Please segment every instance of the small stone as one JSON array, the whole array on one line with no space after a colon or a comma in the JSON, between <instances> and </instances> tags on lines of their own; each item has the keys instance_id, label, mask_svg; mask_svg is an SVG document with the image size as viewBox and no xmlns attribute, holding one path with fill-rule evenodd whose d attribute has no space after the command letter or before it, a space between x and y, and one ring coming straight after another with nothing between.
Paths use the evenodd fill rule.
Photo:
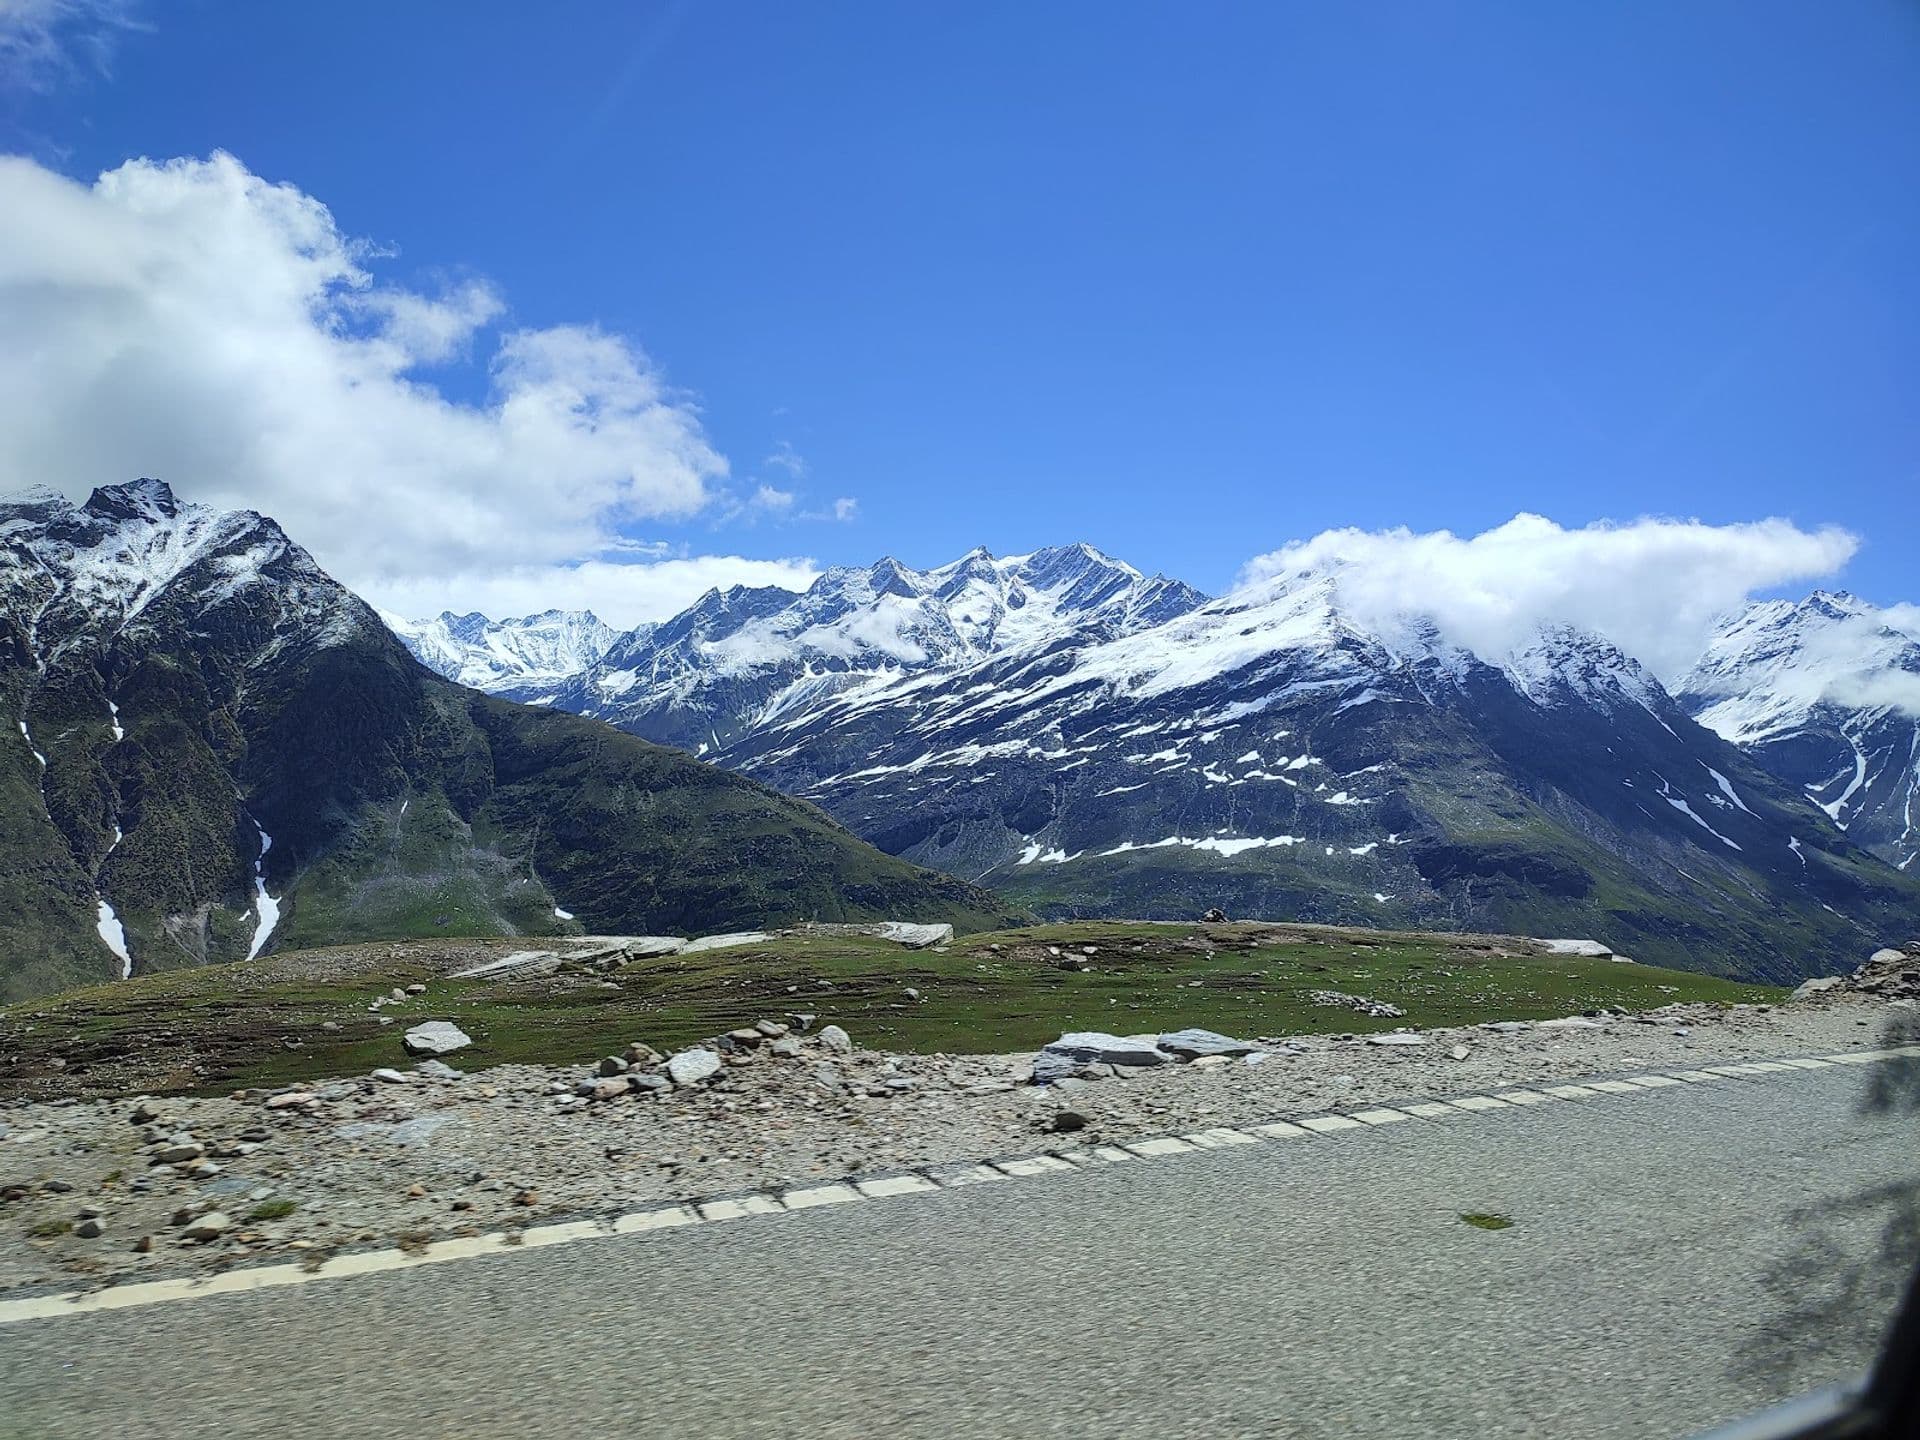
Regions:
<instances>
[{"instance_id":1,"label":"small stone","mask_svg":"<svg viewBox=\"0 0 1920 1440\"><path fill-rule=\"evenodd\" d=\"M630 1093L632 1088L628 1077L623 1075L588 1082L588 1088L582 1092L590 1101L606 1101Z\"/></svg>"},{"instance_id":2,"label":"small stone","mask_svg":"<svg viewBox=\"0 0 1920 1440\"><path fill-rule=\"evenodd\" d=\"M424 983L417 982L409 984L405 988L405 993L411 997L426 993L427 987Z\"/></svg>"},{"instance_id":3,"label":"small stone","mask_svg":"<svg viewBox=\"0 0 1920 1440\"><path fill-rule=\"evenodd\" d=\"M770 1055L779 1058L798 1058L804 1053L801 1043L796 1037L786 1035L774 1040L767 1050Z\"/></svg>"},{"instance_id":4,"label":"small stone","mask_svg":"<svg viewBox=\"0 0 1920 1440\"><path fill-rule=\"evenodd\" d=\"M789 1012L787 1018L788 1022L793 1029L804 1032L810 1030L817 1017L816 1013L808 1012Z\"/></svg>"},{"instance_id":5,"label":"small stone","mask_svg":"<svg viewBox=\"0 0 1920 1440\"><path fill-rule=\"evenodd\" d=\"M742 1027L727 1032L727 1038L736 1045L745 1048L759 1047L767 1037L755 1027Z\"/></svg>"},{"instance_id":6,"label":"small stone","mask_svg":"<svg viewBox=\"0 0 1920 1440\"><path fill-rule=\"evenodd\" d=\"M104 1226L99 1218L87 1218L79 1221L74 1227L72 1233L76 1236L83 1239L99 1238L104 1232Z\"/></svg>"},{"instance_id":7,"label":"small stone","mask_svg":"<svg viewBox=\"0 0 1920 1440\"><path fill-rule=\"evenodd\" d=\"M818 1037L821 1044L828 1051L838 1054L850 1054L854 1046L847 1031L837 1024L829 1024L821 1029Z\"/></svg>"},{"instance_id":8,"label":"small stone","mask_svg":"<svg viewBox=\"0 0 1920 1440\"><path fill-rule=\"evenodd\" d=\"M404 1001L407 997L407 993L404 988L397 987L390 991L389 998L391 1001L398 1002Z\"/></svg>"},{"instance_id":9,"label":"small stone","mask_svg":"<svg viewBox=\"0 0 1920 1440\"><path fill-rule=\"evenodd\" d=\"M631 1062L620 1056L607 1056L599 1061L597 1072L601 1077L621 1076L627 1073L631 1067Z\"/></svg>"},{"instance_id":10,"label":"small stone","mask_svg":"<svg viewBox=\"0 0 1920 1440\"><path fill-rule=\"evenodd\" d=\"M903 994L908 1000L918 1002L921 998L921 993L916 987L903 987Z\"/></svg>"},{"instance_id":11,"label":"small stone","mask_svg":"<svg viewBox=\"0 0 1920 1440\"><path fill-rule=\"evenodd\" d=\"M1187 1068L1198 1070L1210 1069L1231 1064L1232 1057L1225 1055L1205 1055L1196 1058L1188 1063Z\"/></svg>"},{"instance_id":12,"label":"small stone","mask_svg":"<svg viewBox=\"0 0 1920 1440\"><path fill-rule=\"evenodd\" d=\"M135 1104L130 1114L130 1119L133 1124L144 1125L158 1120L162 1112L157 1102L147 1097L141 1097Z\"/></svg>"},{"instance_id":13,"label":"small stone","mask_svg":"<svg viewBox=\"0 0 1920 1440\"><path fill-rule=\"evenodd\" d=\"M519 1206L530 1207L539 1204L539 1195L537 1191L530 1189L523 1189L514 1194L512 1198L512 1203Z\"/></svg>"},{"instance_id":14,"label":"small stone","mask_svg":"<svg viewBox=\"0 0 1920 1440\"><path fill-rule=\"evenodd\" d=\"M623 1056L630 1066L655 1065L660 1063L664 1057L652 1047L642 1042L634 1042L628 1046Z\"/></svg>"},{"instance_id":15,"label":"small stone","mask_svg":"<svg viewBox=\"0 0 1920 1440\"><path fill-rule=\"evenodd\" d=\"M459 1199L452 1202L451 1209L455 1211L471 1211L474 1207L474 1202L466 1199Z\"/></svg>"},{"instance_id":16,"label":"small stone","mask_svg":"<svg viewBox=\"0 0 1920 1440\"><path fill-rule=\"evenodd\" d=\"M56 1178L46 1180L41 1187L46 1192L59 1194L70 1193L75 1188L71 1182Z\"/></svg>"},{"instance_id":17,"label":"small stone","mask_svg":"<svg viewBox=\"0 0 1920 1440\"><path fill-rule=\"evenodd\" d=\"M789 1030L788 1026L776 1021L763 1019L756 1022L754 1028L762 1035L770 1039L778 1039L786 1036Z\"/></svg>"},{"instance_id":18,"label":"small stone","mask_svg":"<svg viewBox=\"0 0 1920 1440\"><path fill-rule=\"evenodd\" d=\"M415 1066L415 1073L428 1078L449 1082L463 1081L466 1073L435 1059L430 1059L421 1062Z\"/></svg>"},{"instance_id":19,"label":"small stone","mask_svg":"<svg viewBox=\"0 0 1920 1440\"><path fill-rule=\"evenodd\" d=\"M370 1072L370 1076L373 1080L386 1084L406 1084L410 1083L409 1077L404 1073L388 1067L380 1067Z\"/></svg>"},{"instance_id":20,"label":"small stone","mask_svg":"<svg viewBox=\"0 0 1920 1440\"><path fill-rule=\"evenodd\" d=\"M321 1023L319 1029L323 1032L331 1034L339 1032L341 1028L338 1022L329 1020Z\"/></svg>"},{"instance_id":21,"label":"small stone","mask_svg":"<svg viewBox=\"0 0 1920 1440\"><path fill-rule=\"evenodd\" d=\"M311 1092L299 1091L291 1091L268 1097L265 1102L266 1108L276 1110L305 1107L315 1104L318 1097Z\"/></svg>"},{"instance_id":22,"label":"small stone","mask_svg":"<svg viewBox=\"0 0 1920 1440\"><path fill-rule=\"evenodd\" d=\"M673 1089L673 1083L668 1076L654 1072L631 1073L626 1077L629 1088L640 1093L663 1093Z\"/></svg>"},{"instance_id":23,"label":"small stone","mask_svg":"<svg viewBox=\"0 0 1920 1440\"><path fill-rule=\"evenodd\" d=\"M721 1071L722 1063L719 1052L703 1047L696 1047L676 1053L665 1063L668 1076L677 1087L689 1087L710 1079Z\"/></svg>"},{"instance_id":24,"label":"small stone","mask_svg":"<svg viewBox=\"0 0 1920 1440\"><path fill-rule=\"evenodd\" d=\"M1469 1058L1471 1052L1468 1046L1463 1044L1453 1046L1449 1052L1450 1059L1457 1061L1463 1061Z\"/></svg>"},{"instance_id":25,"label":"small stone","mask_svg":"<svg viewBox=\"0 0 1920 1440\"><path fill-rule=\"evenodd\" d=\"M152 1154L150 1163L159 1164L179 1164L196 1160L205 1154L205 1147L197 1141L170 1144Z\"/></svg>"},{"instance_id":26,"label":"small stone","mask_svg":"<svg viewBox=\"0 0 1920 1440\"><path fill-rule=\"evenodd\" d=\"M1426 1044L1426 1037L1412 1032L1399 1031L1369 1036L1365 1042L1374 1045L1405 1046Z\"/></svg>"},{"instance_id":27,"label":"small stone","mask_svg":"<svg viewBox=\"0 0 1920 1440\"><path fill-rule=\"evenodd\" d=\"M145 1254L151 1253L154 1248L154 1237L149 1234L140 1237L131 1248L137 1253Z\"/></svg>"},{"instance_id":28,"label":"small stone","mask_svg":"<svg viewBox=\"0 0 1920 1440\"><path fill-rule=\"evenodd\" d=\"M1076 1110L1064 1109L1056 1112L1050 1119L1048 1128L1057 1133L1070 1133L1085 1129L1090 1122L1086 1115Z\"/></svg>"},{"instance_id":29,"label":"small stone","mask_svg":"<svg viewBox=\"0 0 1920 1440\"><path fill-rule=\"evenodd\" d=\"M425 1196L427 1192L425 1186L418 1183L409 1186L404 1193L407 1197L414 1198L419 1198Z\"/></svg>"}]
</instances>

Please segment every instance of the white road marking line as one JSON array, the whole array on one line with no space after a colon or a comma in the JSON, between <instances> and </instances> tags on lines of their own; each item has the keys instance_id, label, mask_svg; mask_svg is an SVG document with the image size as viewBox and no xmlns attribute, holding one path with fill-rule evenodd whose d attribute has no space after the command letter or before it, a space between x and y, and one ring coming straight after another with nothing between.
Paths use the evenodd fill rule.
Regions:
<instances>
[{"instance_id":1,"label":"white road marking line","mask_svg":"<svg viewBox=\"0 0 1920 1440\"><path fill-rule=\"evenodd\" d=\"M1009 1175L1031 1177L1059 1171L1071 1171L1074 1167L1067 1162L1051 1155L992 1160L989 1164Z\"/></svg>"},{"instance_id":2,"label":"white road marking line","mask_svg":"<svg viewBox=\"0 0 1920 1440\"><path fill-rule=\"evenodd\" d=\"M829 1184L810 1188L787 1191L782 1197L783 1204L790 1210L801 1210L828 1205L856 1201L862 1197L853 1187L843 1184Z\"/></svg>"},{"instance_id":3,"label":"white road marking line","mask_svg":"<svg viewBox=\"0 0 1920 1440\"><path fill-rule=\"evenodd\" d=\"M1129 1143L1122 1147L1138 1156L1151 1157L1188 1153L1193 1149L1182 1140L1170 1137L1165 1137Z\"/></svg>"},{"instance_id":4,"label":"white road marking line","mask_svg":"<svg viewBox=\"0 0 1920 1440\"><path fill-rule=\"evenodd\" d=\"M874 1198L923 1193L936 1192L939 1188L934 1182L921 1175L908 1174L869 1180L858 1180L854 1182L856 1188L864 1195Z\"/></svg>"},{"instance_id":5,"label":"white road marking line","mask_svg":"<svg viewBox=\"0 0 1920 1440\"><path fill-rule=\"evenodd\" d=\"M775 1214L784 1213L781 1204L771 1196L756 1194L743 1197L720 1199L699 1203L698 1208L702 1219L709 1222L730 1220L757 1214Z\"/></svg>"},{"instance_id":6,"label":"white road marking line","mask_svg":"<svg viewBox=\"0 0 1920 1440\"><path fill-rule=\"evenodd\" d=\"M419 1249L388 1249L333 1256L310 1268L304 1263L259 1265L211 1275L121 1284L89 1292L71 1292L0 1301L0 1325L383 1273L598 1238L606 1238L895 1195L925 1193L1009 1175L1028 1176L1075 1170L1076 1166L1060 1156L1044 1155L942 1167L940 1185L917 1173L789 1190L779 1198L765 1194L655 1208L614 1216L434 1241ZM1251 1142L1251 1138L1300 1138L1312 1132L1361 1128L1407 1117L1436 1118L1540 1102L1546 1098L1583 1099L1727 1077L1790 1072L1920 1055L1920 1045L1791 1060L1750 1062L1620 1080L1601 1080L1466 1097L1447 1102L1419 1102L1358 1112L1203 1131L1184 1139L1168 1136L1081 1151L1083 1157L1113 1162L1137 1156L1165 1156Z\"/></svg>"},{"instance_id":7,"label":"white road marking line","mask_svg":"<svg viewBox=\"0 0 1920 1440\"><path fill-rule=\"evenodd\" d=\"M1323 1115L1300 1119L1297 1123L1306 1129L1321 1133L1364 1128L1361 1122L1343 1115Z\"/></svg>"},{"instance_id":8,"label":"white road marking line","mask_svg":"<svg viewBox=\"0 0 1920 1440\"><path fill-rule=\"evenodd\" d=\"M1249 1134L1276 1139L1300 1138L1310 1133L1297 1125L1282 1121L1277 1121L1244 1127Z\"/></svg>"},{"instance_id":9,"label":"white road marking line","mask_svg":"<svg viewBox=\"0 0 1920 1440\"><path fill-rule=\"evenodd\" d=\"M1220 1148L1227 1146L1258 1143L1250 1137L1230 1128L1217 1128L1181 1136L1187 1143L1201 1149Z\"/></svg>"}]
</instances>

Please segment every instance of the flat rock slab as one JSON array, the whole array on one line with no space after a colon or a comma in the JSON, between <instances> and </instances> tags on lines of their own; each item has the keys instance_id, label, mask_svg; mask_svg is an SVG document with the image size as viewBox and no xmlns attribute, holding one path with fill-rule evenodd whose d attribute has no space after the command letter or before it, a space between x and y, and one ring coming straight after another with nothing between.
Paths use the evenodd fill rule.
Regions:
<instances>
[{"instance_id":1,"label":"flat rock slab","mask_svg":"<svg viewBox=\"0 0 1920 1440\"><path fill-rule=\"evenodd\" d=\"M471 1037L449 1021L429 1021L409 1029L403 1036L403 1044L410 1055L436 1057L463 1049L472 1043Z\"/></svg>"},{"instance_id":2,"label":"flat rock slab","mask_svg":"<svg viewBox=\"0 0 1920 1440\"><path fill-rule=\"evenodd\" d=\"M922 924L907 922L884 922L876 927L876 934L910 949L922 949L953 940L954 929L951 924Z\"/></svg>"},{"instance_id":3,"label":"flat rock slab","mask_svg":"<svg viewBox=\"0 0 1920 1440\"><path fill-rule=\"evenodd\" d=\"M681 947L679 953L688 954L765 942L770 936L765 932L734 932L689 940Z\"/></svg>"},{"instance_id":4,"label":"flat rock slab","mask_svg":"<svg viewBox=\"0 0 1920 1440\"><path fill-rule=\"evenodd\" d=\"M1199 1028L1189 1028L1159 1035L1157 1042L1159 1050L1190 1060L1205 1057L1226 1057L1253 1053L1260 1048L1253 1043Z\"/></svg>"},{"instance_id":5,"label":"flat rock slab","mask_svg":"<svg viewBox=\"0 0 1920 1440\"><path fill-rule=\"evenodd\" d=\"M1402 1046L1421 1045L1427 1043L1424 1035L1408 1032L1391 1032L1368 1036L1366 1043L1374 1045Z\"/></svg>"},{"instance_id":6,"label":"flat rock slab","mask_svg":"<svg viewBox=\"0 0 1920 1440\"><path fill-rule=\"evenodd\" d=\"M450 979L502 979L522 975L541 975L553 973L558 970L562 962L558 953L551 951L517 951L500 958L451 974Z\"/></svg>"},{"instance_id":7,"label":"flat rock slab","mask_svg":"<svg viewBox=\"0 0 1920 1440\"><path fill-rule=\"evenodd\" d=\"M1544 939L1539 942L1547 947L1550 954L1596 958L1607 958L1614 954L1611 948L1597 941L1582 939Z\"/></svg>"},{"instance_id":8,"label":"flat rock slab","mask_svg":"<svg viewBox=\"0 0 1920 1440\"><path fill-rule=\"evenodd\" d=\"M1148 1035L1123 1037L1104 1032L1069 1032L1043 1047L1041 1054L1055 1056L1079 1064L1104 1063L1116 1065L1149 1066L1168 1063L1171 1057L1159 1045L1159 1037Z\"/></svg>"}]
</instances>

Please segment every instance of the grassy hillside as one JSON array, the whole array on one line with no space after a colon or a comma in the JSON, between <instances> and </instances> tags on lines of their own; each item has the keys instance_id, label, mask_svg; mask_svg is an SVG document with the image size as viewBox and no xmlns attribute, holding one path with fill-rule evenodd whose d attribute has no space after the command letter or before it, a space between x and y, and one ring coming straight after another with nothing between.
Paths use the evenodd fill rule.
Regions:
<instances>
[{"instance_id":1,"label":"grassy hillside","mask_svg":"<svg viewBox=\"0 0 1920 1440\"><path fill-rule=\"evenodd\" d=\"M204 1090L277 1083L406 1063L398 1037L407 1024L434 1017L456 1020L477 1042L459 1055L460 1065L584 1062L641 1038L663 1049L796 1008L845 1025L861 1043L906 1051L959 1053L1030 1049L1076 1027L1138 1032L1200 1025L1244 1036L1349 1032L1561 1015L1611 1004L1639 1010L1679 1001L1777 1000L1782 991L1648 966L1539 954L1512 937L1339 930L1327 927L1096 922L983 933L959 939L943 952L908 952L884 941L814 933L781 936L759 945L635 963L618 971L493 984L441 978L509 945L424 942L285 954L255 962L143 977L0 1010L0 1090L54 1084L62 1090ZM1404 1007L1405 1019L1382 1019L1314 1002L1314 990L1366 995ZM372 997L417 980L428 992L386 1010L387 1027L365 1008ZM1048 950L1094 946L1091 972L1061 970Z\"/></svg>"}]
</instances>

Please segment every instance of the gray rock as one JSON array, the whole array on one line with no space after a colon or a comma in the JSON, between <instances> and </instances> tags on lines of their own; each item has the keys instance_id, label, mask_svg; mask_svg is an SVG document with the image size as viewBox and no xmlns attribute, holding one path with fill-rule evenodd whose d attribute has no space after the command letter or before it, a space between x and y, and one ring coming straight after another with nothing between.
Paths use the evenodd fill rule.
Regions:
<instances>
[{"instance_id":1,"label":"gray rock","mask_svg":"<svg viewBox=\"0 0 1920 1440\"><path fill-rule=\"evenodd\" d=\"M151 1155L150 1164L180 1164L196 1160L205 1154L205 1147L197 1141L169 1144Z\"/></svg>"},{"instance_id":2,"label":"gray rock","mask_svg":"<svg viewBox=\"0 0 1920 1440\"><path fill-rule=\"evenodd\" d=\"M147 1097L142 1097L136 1101L129 1118L133 1124L142 1125L151 1123L158 1119L163 1113L159 1103Z\"/></svg>"},{"instance_id":3,"label":"gray rock","mask_svg":"<svg viewBox=\"0 0 1920 1440\"><path fill-rule=\"evenodd\" d=\"M1050 1130L1057 1133L1070 1133L1085 1129L1090 1122L1087 1116L1081 1112L1070 1109L1063 1109L1054 1113L1047 1126Z\"/></svg>"},{"instance_id":4,"label":"gray rock","mask_svg":"<svg viewBox=\"0 0 1920 1440\"><path fill-rule=\"evenodd\" d=\"M895 921L882 923L877 930L879 936L899 944L908 949L923 949L952 940L954 932L952 924L919 924Z\"/></svg>"},{"instance_id":5,"label":"gray rock","mask_svg":"<svg viewBox=\"0 0 1920 1440\"><path fill-rule=\"evenodd\" d=\"M1471 1053L1470 1048L1465 1045L1455 1045L1449 1052L1449 1056L1452 1060L1461 1061L1468 1059Z\"/></svg>"},{"instance_id":6,"label":"gray rock","mask_svg":"<svg viewBox=\"0 0 1920 1440\"><path fill-rule=\"evenodd\" d=\"M821 1044L828 1051L838 1054L850 1054L854 1046L847 1031L837 1024L829 1024L821 1029L818 1037Z\"/></svg>"},{"instance_id":7,"label":"gray rock","mask_svg":"<svg viewBox=\"0 0 1920 1440\"><path fill-rule=\"evenodd\" d=\"M1411 1032L1399 1031L1383 1034L1368 1036L1366 1043L1376 1045L1405 1046L1426 1044L1426 1036Z\"/></svg>"},{"instance_id":8,"label":"gray rock","mask_svg":"<svg viewBox=\"0 0 1920 1440\"><path fill-rule=\"evenodd\" d=\"M763 942L770 937L764 932L733 932L690 940L683 945L679 953L690 954L725 948L730 948Z\"/></svg>"},{"instance_id":9,"label":"gray rock","mask_svg":"<svg viewBox=\"0 0 1920 1440\"><path fill-rule=\"evenodd\" d=\"M337 1021L324 1021L319 1025L320 1030L326 1033L338 1033L341 1028Z\"/></svg>"},{"instance_id":10,"label":"gray rock","mask_svg":"<svg viewBox=\"0 0 1920 1440\"><path fill-rule=\"evenodd\" d=\"M406 994L410 996L417 996L426 992L427 987L424 983L417 982L409 984L405 988Z\"/></svg>"},{"instance_id":11,"label":"gray rock","mask_svg":"<svg viewBox=\"0 0 1920 1440\"><path fill-rule=\"evenodd\" d=\"M651 1093L663 1093L673 1090L673 1083L668 1076L654 1072L636 1072L626 1077L631 1088L638 1092Z\"/></svg>"},{"instance_id":12,"label":"gray rock","mask_svg":"<svg viewBox=\"0 0 1920 1440\"><path fill-rule=\"evenodd\" d=\"M459 1081L465 1079L465 1073L438 1060L426 1060L415 1066L415 1073L433 1079L444 1081Z\"/></svg>"},{"instance_id":13,"label":"gray rock","mask_svg":"<svg viewBox=\"0 0 1920 1440\"><path fill-rule=\"evenodd\" d=\"M1075 1065L1100 1063L1116 1066L1151 1066L1169 1063L1170 1054L1161 1048L1157 1037L1148 1034L1124 1037L1103 1032L1068 1032L1043 1047L1040 1054L1071 1060Z\"/></svg>"},{"instance_id":14,"label":"gray rock","mask_svg":"<svg viewBox=\"0 0 1920 1440\"><path fill-rule=\"evenodd\" d=\"M1215 1054L1198 1056L1187 1063L1187 1069L1202 1070L1225 1066L1231 1064L1231 1056Z\"/></svg>"},{"instance_id":15,"label":"gray rock","mask_svg":"<svg viewBox=\"0 0 1920 1440\"><path fill-rule=\"evenodd\" d=\"M631 1067L630 1060L617 1056L606 1056L598 1062L597 1074L602 1077L611 1077L625 1075Z\"/></svg>"},{"instance_id":16,"label":"gray rock","mask_svg":"<svg viewBox=\"0 0 1920 1440\"><path fill-rule=\"evenodd\" d=\"M187 1239L203 1243L217 1239L234 1224L230 1216L220 1211L214 1211L187 1222L184 1234Z\"/></svg>"},{"instance_id":17,"label":"gray rock","mask_svg":"<svg viewBox=\"0 0 1920 1440\"><path fill-rule=\"evenodd\" d=\"M790 1027L780 1022L767 1019L763 1019L755 1022L755 1028L762 1035L772 1039L778 1039L787 1035Z\"/></svg>"},{"instance_id":18,"label":"gray rock","mask_svg":"<svg viewBox=\"0 0 1920 1440\"><path fill-rule=\"evenodd\" d=\"M631 1093L631 1084L628 1076L622 1074L607 1078L603 1078L584 1082L582 1092L589 1100L606 1101Z\"/></svg>"},{"instance_id":19,"label":"gray rock","mask_svg":"<svg viewBox=\"0 0 1920 1440\"><path fill-rule=\"evenodd\" d=\"M449 1021L435 1020L416 1025L403 1034L403 1045L410 1055L436 1057L463 1049L472 1044L472 1038Z\"/></svg>"},{"instance_id":20,"label":"gray rock","mask_svg":"<svg viewBox=\"0 0 1920 1440\"><path fill-rule=\"evenodd\" d=\"M790 1012L787 1017L788 1022L794 1030L805 1032L810 1030L817 1017L816 1013L808 1012Z\"/></svg>"},{"instance_id":21,"label":"gray rock","mask_svg":"<svg viewBox=\"0 0 1920 1440\"><path fill-rule=\"evenodd\" d=\"M710 1079L722 1070L722 1059L718 1052L704 1047L695 1047L674 1054L666 1063L667 1075L675 1086L690 1087Z\"/></svg>"},{"instance_id":22,"label":"gray rock","mask_svg":"<svg viewBox=\"0 0 1920 1440\"><path fill-rule=\"evenodd\" d=\"M1789 999L1795 1001L1804 1001L1834 990L1843 984L1843 977L1829 976L1809 979L1803 982L1792 991Z\"/></svg>"},{"instance_id":23,"label":"gray rock","mask_svg":"<svg viewBox=\"0 0 1920 1440\"><path fill-rule=\"evenodd\" d=\"M1207 1056L1235 1056L1249 1053L1260 1048L1252 1042L1240 1040L1203 1029L1189 1028L1180 1031L1163 1034L1158 1037L1158 1046L1161 1050L1189 1060Z\"/></svg>"},{"instance_id":24,"label":"gray rock","mask_svg":"<svg viewBox=\"0 0 1920 1440\"><path fill-rule=\"evenodd\" d=\"M1538 1028L1571 1029L1606 1029L1605 1022L1583 1016L1572 1016L1538 1021Z\"/></svg>"},{"instance_id":25,"label":"gray rock","mask_svg":"<svg viewBox=\"0 0 1920 1440\"><path fill-rule=\"evenodd\" d=\"M499 958L452 974L450 978L494 980L509 978L528 978L551 974L559 970L562 963L561 957L554 951L517 951Z\"/></svg>"},{"instance_id":26,"label":"gray rock","mask_svg":"<svg viewBox=\"0 0 1920 1440\"><path fill-rule=\"evenodd\" d=\"M409 1078L406 1074L395 1069L384 1067L380 1067L370 1072L370 1078L381 1083L392 1084L405 1084L410 1083Z\"/></svg>"},{"instance_id":27,"label":"gray rock","mask_svg":"<svg viewBox=\"0 0 1920 1440\"><path fill-rule=\"evenodd\" d=\"M921 992L915 987L908 986L903 988L903 994L908 1000L918 1002L921 998Z\"/></svg>"},{"instance_id":28,"label":"gray rock","mask_svg":"<svg viewBox=\"0 0 1920 1440\"><path fill-rule=\"evenodd\" d=\"M631 1066L652 1065L659 1064L664 1058L658 1051L643 1042L632 1042L622 1056Z\"/></svg>"},{"instance_id":29,"label":"gray rock","mask_svg":"<svg viewBox=\"0 0 1920 1440\"><path fill-rule=\"evenodd\" d=\"M104 1232L104 1226L99 1218L85 1218L75 1225L72 1232L75 1236L85 1239L99 1238Z\"/></svg>"},{"instance_id":30,"label":"gray rock","mask_svg":"<svg viewBox=\"0 0 1920 1440\"><path fill-rule=\"evenodd\" d=\"M1531 1022L1511 1020L1484 1022L1478 1027L1500 1033L1517 1033L1533 1028Z\"/></svg>"},{"instance_id":31,"label":"gray rock","mask_svg":"<svg viewBox=\"0 0 1920 1440\"><path fill-rule=\"evenodd\" d=\"M768 1048L769 1055L779 1058L799 1058L803 1053L801 1042L795 1037L788 1035L774 1040Z\"/></svg>"}]
</instances>

